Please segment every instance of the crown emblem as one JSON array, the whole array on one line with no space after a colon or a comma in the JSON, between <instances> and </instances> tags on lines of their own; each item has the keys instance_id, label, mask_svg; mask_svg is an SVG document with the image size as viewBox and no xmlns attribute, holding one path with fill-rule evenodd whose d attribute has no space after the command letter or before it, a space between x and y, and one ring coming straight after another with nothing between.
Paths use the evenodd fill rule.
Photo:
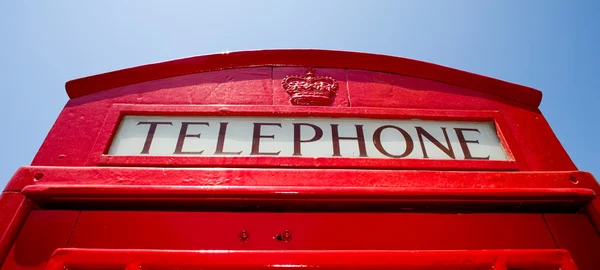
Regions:
<instances>
[{"instance_id":1,"label":"crown emblem","mask_svg":"<svg viewBox=\"0 0 600 270\"><path fill-rule=\"evenodd\" d=\"M286 76L282 81L282 86L290 96L290 102L295 105L330 105L335 95L338 88L338 84L332 77L327 77L315 76L315 68L306 68L304 76Z\"/></svg>"}]
</instances>

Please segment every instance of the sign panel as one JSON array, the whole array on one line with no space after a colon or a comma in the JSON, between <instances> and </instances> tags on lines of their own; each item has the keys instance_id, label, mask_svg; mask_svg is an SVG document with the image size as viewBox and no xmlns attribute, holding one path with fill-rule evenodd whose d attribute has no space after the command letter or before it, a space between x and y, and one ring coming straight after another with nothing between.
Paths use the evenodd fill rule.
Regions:
<instances>
[{"instance_id":1,"label":"sign panel","mask_svg":"<svg viewBox=\"0 0 600 270\"><path fill-rule=\"evenodd\" d=\"M124 117L108 151L108 155L199 156L271 156L393 158L433 159L482 160L507 160L508 158L500 141L493 122L479 122L373 119L360 118L266 117L180 116L141 116L129 115Z\"/></svg>"}]
</instances>

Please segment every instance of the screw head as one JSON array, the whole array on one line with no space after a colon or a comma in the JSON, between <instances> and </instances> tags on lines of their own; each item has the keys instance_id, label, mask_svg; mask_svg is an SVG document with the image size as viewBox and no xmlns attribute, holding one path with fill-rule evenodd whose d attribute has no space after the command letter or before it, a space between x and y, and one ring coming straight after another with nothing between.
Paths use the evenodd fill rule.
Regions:
<instances>
[{"instance_id":1,"label":"screw head","mask_svg":"<svg viewBox=\"0 0 600 270\"><path fill-rule=\"evenodd\" d=\"M578 181L576 177L572 174L570 175L569 176L570 181L574 184L578 184Z\"/></svg>"},{"instance_id":2,"label":"screw head","mask_svg":"<svg viewBox=\"0 0 600 270\"><path fill-rule=\"evenodd\" d=\"M276 236L274 238L278 241L280 241L287 242L292 240L292 233L287 230L284 231L284 232L276 234Z\"/></svg>"},{"instance_id":3,"label":"screw head","mask_svg":"<svg viewBox=\"0 0 600 270\"><path fill-rule=\"evenodd\" d=\"M239 237L240 241L245 242L247 242L249 239L249 234L244 230L243 229L239 235Z\"/></svg>"}]
</instances>

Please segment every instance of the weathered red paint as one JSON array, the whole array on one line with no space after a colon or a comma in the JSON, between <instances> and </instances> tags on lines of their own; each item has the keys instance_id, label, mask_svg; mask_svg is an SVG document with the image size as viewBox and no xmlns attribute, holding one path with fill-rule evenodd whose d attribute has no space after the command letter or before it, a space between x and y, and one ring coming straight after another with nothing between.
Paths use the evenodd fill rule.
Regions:
<instances>
[{"instance_id":1,"label":"weathered red paint","mask_svg":"<svg viewBox=\"0 0 600 270\"><path fill-rule=\"evenodd\" d=\"M381 55L315 50L269 50L194 57L111 72L67 82L70 99L31 164L16 171L0 198L0 255L1 269L120 269L200 267L206 268L315 267L327 268L452 269L600 269L600 233L600 187L591 174L577 170L538 108L542 93L534 89L423 62ZM319 158L259 156L238 157L110 156L106 154L120 122L126 114L188 116L253 116L447 120L493 122L510 159L506 161L470 160L437 160L323 157ZM316 76L331 76L339 85L330 106L292 106L281 81L289 75L303 76L306 67L314 67ZM241 232L250 237L240 241Z\"/></svg>"},{"instance_id":2,"label":"weathered red paint","mask_svg":"<svg viewBox=\"0 0 600 270\"><path fill-rule=\"evenodd\" d=\"M91 165L87 161L96 157L94 144L112 135L112 130L103 128L105 122L110 123L119 119L106 115L119 108L112 108L118 104L135 104L147 106L166 105L174 105L182 111L192 111L201 104L199 114L203 110L211 110L227 115L230 110L247 111L249 115L267 115L271 111L277 112L286 111L290 114L327 116L336 117L343 115L342 108L324 107L308 107L284 106L263 97L266 87L271 87L272 96L277 95L280 82L270 76L270 68L256 67L234 70L226 70L194 74L125 86L107 91L100 92L70 100L33 161L32 165L57 166L78 166ZM397 92L389 80L377 81L367 90L358 91L356 96L352 95L353 83L360 83L360 78L353 81L349 78L346 82L340 81L340 92L350 90L347 111L351 116L352 111L363 111L366 116L373 110L373 118L385 118L393 113L377 115L377 110L388 108L407 110L420 109L419 115L438 114L438 118L445 119L440 113L453 114L464 110L477 115L483 111L498 112L505 124L501 135L518 138L518 142L509 145L517 159L522 152L522 170L544 171L577 170L564 150L537 108L519 104L507 99L461 87L430 81L423 87L416 83L405 87L400 90L409 93L413 91L419 93L401 97L406 103L396 104L398 98L383 98L375 104L362 104L356 107L351 104L376 97L385 96L392 92ZM457 167L447 167L448 162L437 163L429 162L441 168L453 169ZM62 144L50 144L49 141L68 142L70 147L61 147ZM403 77L401 82L420 81L423 79ZM377 91L382 84L389 87L389 91ZM259 108L253 109L257 105L268 105L271 109ZM272 161L276 164L290 164L284 161ZM453 96L444 96L450 92L454 92ZM224 163L215 161L212 166ZM381 74L372 72L375 78ZM83 129L87 132L71 132ZM351 70L342 70L350 75ZM300 160L291 164L301 164ZM323 163L312 164L317 167ZM249 99L253 94L258 97ZM439 103L445 104L441 109ZM254 109L256 114L250 114ZM432 92L436 94L434 99Z\"/></svg>"},{"instance_id":3,"label":"weathered red paint","mask_svg":"<svg viewBox=\"0 0 600 270\"><path fill-rule=\"evenodd\" d=\"M324 169L303 169L300 174L293 170L274 168L239 168L225 169L203 168L188 168L182 169L170 167L165 168L149 167L64 167L42 166L26 166L20 168L10 182L14 188L21 190L27 186L38 185L123 185L179 186L274 186L362 187L432 188L442 189L459 188L508 188L531 189L537 188L560 189L580 188L592 190L596 193L600 193L600 188L591 173L578 171L518 172L455 171L411 170L380 170ZM323 185L323 179L327 180L327 185ZM40 179L35 179L36 174Z\"/></svg>"},{"instance_id":4,"label":"weathered red paint","mask_svg":"<svg viewBox=\"0 0 600 270\"><path fill-rule=\"evenodd\" d=\"M434 81L439 81L453 85L459 85L476 90L488 92L501 97L505 97L535 107L541 102L541 92L534 89L458 70L416 60L381 55L349 52L320 50L264 50L258 51L235 52L195 57L136 67L84 78L68 82L66 86L69 97L75 98L106 90L137 83L190 74L226 69L262 66L299 66L350 69L374 71L397 74Z\"/></svg>"}]
</instances>

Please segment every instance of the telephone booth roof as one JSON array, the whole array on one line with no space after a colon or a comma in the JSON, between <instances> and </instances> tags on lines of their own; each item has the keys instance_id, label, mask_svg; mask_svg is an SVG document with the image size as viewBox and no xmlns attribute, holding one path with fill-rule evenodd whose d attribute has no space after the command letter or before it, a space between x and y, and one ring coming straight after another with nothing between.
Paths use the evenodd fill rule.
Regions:
<instances>
[{"instance_id":1,"label":"telephone booth roof","mask_svg":"<svg viewBox=\"0 0 600 270\"><path fill-rule=\"evenodd\" d=\"M66 83L66 90L70 98L75 98L110 89L143 82L172 77L203 72L238 68L268 66L308 66L324 68L334 68L364 70L404 75L469 88L521 103L529 106L538 107L542 98L542 93L536 89L480 75L430 63L406 58L385 55L343 51L304 49L285 49L281 50L265 50L230 52L185 58L128 68L73 80Z\"/></svg>"}]
</instances>

